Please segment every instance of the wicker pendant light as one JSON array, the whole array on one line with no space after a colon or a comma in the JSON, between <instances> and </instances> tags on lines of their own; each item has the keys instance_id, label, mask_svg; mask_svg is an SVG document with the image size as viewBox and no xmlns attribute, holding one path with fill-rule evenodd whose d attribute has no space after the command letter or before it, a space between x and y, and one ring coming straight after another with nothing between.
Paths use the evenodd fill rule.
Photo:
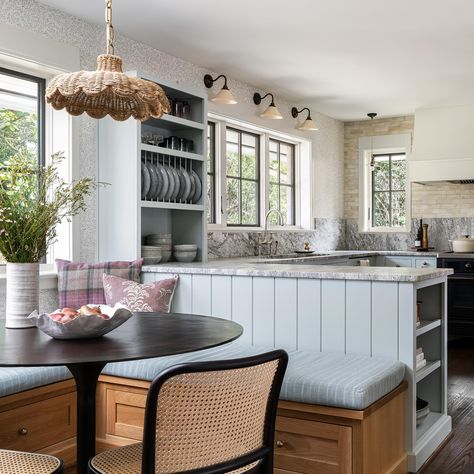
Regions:
<instances>
[{"instance_id":1,"label":"wicker pendant light","mask_svg":"<svg viewBox=\"0 0 474 474\"><path fill-rule=\"evenodd\" d=\"M159 118L165 113L170 113L170 106L166 94L160 86L153 82L138 78L125 75L122 69L122 61L120 57L115 55L113 46L114 34L112 23L112 0L105 0L107 33L107 51L105 55L100 55L97 59L98 66L96 71L83 71L61 74L51 80L46 91L46 101L57 110L65 108L69 114L76 116L85 112L93 118L100 119L108 115L119 121L124 121L131 116L138 120L143 121L151 117Z\"/></svg>"}]
</instances>

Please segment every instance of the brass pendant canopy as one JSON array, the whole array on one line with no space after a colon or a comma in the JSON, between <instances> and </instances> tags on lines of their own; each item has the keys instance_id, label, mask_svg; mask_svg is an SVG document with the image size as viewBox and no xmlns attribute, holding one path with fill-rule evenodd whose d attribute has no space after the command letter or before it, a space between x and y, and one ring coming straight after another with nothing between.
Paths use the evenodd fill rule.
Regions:
<instances>
[{"instance_id":1,"label":"brass pendant canopy","mask_svg":"<svg viewBox=\"0 0 474 474\"><path fill-rule=\"evenodd\" d=\"M121 58L113 54L113 46L114 32L112 24L112 0L105 0L106 8L107 38L107 54L97 57L97 71L83 71L61 74L51 80L46 91L46 101L54 108L59 110L64 108L70 114L76 116L85 112L90 116L97 119L110 115L114 120L123 121L131 117L143 122L151 117L159 118L164 114L170 112L170 106L166 94L158 84L140 78L128 76L123 73Z\"/></svg>"}]
</instances>

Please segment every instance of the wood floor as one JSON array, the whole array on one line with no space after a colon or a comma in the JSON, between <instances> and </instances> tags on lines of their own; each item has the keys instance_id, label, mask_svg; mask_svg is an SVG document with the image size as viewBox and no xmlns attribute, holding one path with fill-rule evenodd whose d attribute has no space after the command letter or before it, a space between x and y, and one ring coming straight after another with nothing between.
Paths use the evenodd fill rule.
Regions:
<instances>
[{"instance_id":1,"label":"wood floor","mask_svg":"<svg viewBox=\"0 0 474 474\"><path fill-rule=\"evenodd\" d=\"M448 413L452 416L453 426L453 436L439 453L419 473L424 474L474 474L474 338L462 338L450 341L448 348Z\"/></svg>"}]
</instances>

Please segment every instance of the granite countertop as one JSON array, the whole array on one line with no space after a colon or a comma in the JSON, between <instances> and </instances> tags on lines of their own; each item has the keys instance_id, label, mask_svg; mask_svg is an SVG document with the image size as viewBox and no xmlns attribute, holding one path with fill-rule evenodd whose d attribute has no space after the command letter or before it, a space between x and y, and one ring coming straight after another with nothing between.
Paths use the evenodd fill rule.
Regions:
<instances>
[{"instance_id":1,"label":"granite countertop","mask_svg":"<svg viewBox=\"0 0 474 474\"><path fill-rule=\"evenodd\" d=\"M381 252L361 251L334 251L326 255L277 259L268 259L256 257L246 257L211 260L207 262L201 262L183 263L175 262L153 265L145 265L141 271L148 273L170 273L193 274L226 275L266 277L279 277L325 279L362 280L416 282L446 276L454 272L450 269L429 268L388 267L332 266L323 264L345 257L354 258L362 258L371 256L384 255L420 257L437 257L437 252L395 252L385 251Z\"/></svg>"}]
</instances>

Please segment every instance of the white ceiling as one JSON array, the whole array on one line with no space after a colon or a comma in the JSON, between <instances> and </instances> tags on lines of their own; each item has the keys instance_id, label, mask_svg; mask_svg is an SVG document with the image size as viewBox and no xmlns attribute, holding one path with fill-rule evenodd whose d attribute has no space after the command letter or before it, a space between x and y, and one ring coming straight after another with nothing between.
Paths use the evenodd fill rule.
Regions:
<instances>
[{"instance_id":1,"label":"white ceiling","mask_svg":"<svg viewBox=\"0 0 474 474\"><path fill-rule=\"evenodd\" d=\"M174 55L301 103L306 102L329 116L344 120L365 118L366 112L375 111L381 116L393 116L413 113L416 108L474 103L474 1L468 0L215 0L114 0L114 26L118 32ZM94 23L102 24L104 20L104 0L65 1L61 0L39 0L44 3Z\"/></svg>"}]
</instances>

